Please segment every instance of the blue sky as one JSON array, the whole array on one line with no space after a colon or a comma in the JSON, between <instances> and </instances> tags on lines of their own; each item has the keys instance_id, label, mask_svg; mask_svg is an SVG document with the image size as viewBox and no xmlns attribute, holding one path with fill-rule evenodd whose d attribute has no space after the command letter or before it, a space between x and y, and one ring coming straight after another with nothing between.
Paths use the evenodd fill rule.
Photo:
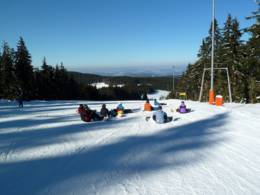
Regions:
<instances>
[{"instance_id":1,"label":"blue sky","mask_svg":"<svg viewBox=\"0 0 260 195\"><path fill-rule=\"evenodd\" d=\"M141 66L156 65L160 66L169 65L185 65L190 62L194 62L200 45L203 38L207 35L211 18L211 0L99 0L0 0L0 5L1 9L0 14L1 21L0 36L1 41L5 40L14 48L20 35L23 37L32 56L33 63L36 67L41 65L43 57L46 56L48 63L54 65L62 61L69 70L76 70L83 71L88 68L118 66ZM240 22L241 27L249 26L253 21L244 20L246 16L250 15L251 11L256 10L256 5L253 0L216 0L216 18L222 26L228 13L237 18Z\"/></svg>"}]
</instances>

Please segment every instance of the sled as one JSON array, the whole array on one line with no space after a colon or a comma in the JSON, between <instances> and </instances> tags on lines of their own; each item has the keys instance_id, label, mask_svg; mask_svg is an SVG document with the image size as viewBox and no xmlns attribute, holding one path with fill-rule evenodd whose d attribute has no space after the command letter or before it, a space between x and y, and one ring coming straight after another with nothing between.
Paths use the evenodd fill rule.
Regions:
<instances>
[{"instance_id":1,"label":"sled","mask_svg":"<svg viewBox=\"0 0 260 195\"><path fill-rule=\"evenodd\" d=\"M176 113L177 112L181 114L186 114L191 112L194 111L190 109L186 109L186 112L179 112L179 109L176 109Z\"/></svg>"},{"instance_id":2,"label":"sled","mask_svg":"<svg viewBox=\"0 0 260 195\"><path fill-rule=\"evenodd\" d=\"M166 122L160 124L170 123L168 122L175 121L175 118L173 121L173 117L167 117L167 118ZM144 119L147 121L148 121L153 117L149 116L148 116ZM157 123L154 119L153 121ZM159 124L159 123L158 122L158 124Z\"/></svg>"}]
</instances>

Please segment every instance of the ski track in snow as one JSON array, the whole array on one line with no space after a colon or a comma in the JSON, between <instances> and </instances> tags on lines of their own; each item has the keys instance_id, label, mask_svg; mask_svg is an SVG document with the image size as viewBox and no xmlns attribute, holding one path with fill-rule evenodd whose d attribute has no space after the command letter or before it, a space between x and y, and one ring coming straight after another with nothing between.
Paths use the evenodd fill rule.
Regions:
<instances>
[{"instance_id":1,"label":"ski track in snow","mask_svg":"<svg viewBox=\"0 0 260 195\"><path fill-rule=\"evenodd\" d=\"M85 123L80 120L76 110L79 103L88 103L92 109L100 110L102 102L62 101L36 101L25 103L24 109L19 109L10 102L0 102L0 184L1 194L120 194L242 194L260 194L260 139L260 105L227 104L223 107L217 107L202 103L186 101L186 103L193 111L187 114L181 114L174 112L181 100L162 100L168 104L162 108L177 121L159 125L151 120L145 121L146 115L151 117L152 113L142 111L144 101L123 101L125 107L135 109L135 113L127 114L123 117L101 122ZM109 109L115 108L118 102L106 102Z\"/></svg>"}]
</instances>

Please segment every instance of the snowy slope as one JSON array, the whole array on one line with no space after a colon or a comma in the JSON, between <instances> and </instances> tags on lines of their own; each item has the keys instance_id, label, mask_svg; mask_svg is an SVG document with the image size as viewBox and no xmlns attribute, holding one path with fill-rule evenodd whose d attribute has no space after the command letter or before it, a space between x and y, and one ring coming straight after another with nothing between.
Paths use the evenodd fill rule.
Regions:
<instances>
[{"instance_id":1,"label":"snowy slope","mask_svg":"<svg viewBox=\"0 0 260 195\"><path fill-rule=\"evenodd\" d=\"M149 99L158 99L156 100L164 99L168 96L170 92L165 90L156 90L155 93L149 94L147 95Z\"/></svg>"},{"instance_id":2,"label":"snowy slope","mask_svg":"<svg viewBox=\"0 0 260 195\"><path fill-rule=\"evenodd\" d=\"M98 89L104 88L108 88L109 86L110 85L103 82L98 82L100 83L92 83L91 86L96 87ZM118 85L113 85L113 87L123 87L126 85L124 84L116 84Z\"/></svg>"},{"instance_id":3,"label":"snowy slope","mask_svg":"<svg viewBox=\"0 0 260 195\"><path fill-rule=\"evenodd\" d=\"M85 123L80 120L76 110L79 103L88 103L91 108L99 110L102 102L56 101L38 101L26 103L24 109L17 109L16 105L9 102L0 102L0 194L120 194L260 194L260 105L227 104L223 107L216 107L203 103L187 101L187 105L192 108L193 112L182 115L172 111L178 106L180 100L165 100L168 105L163 107L166 112L176 120L170 123L160 125L150 121L146 122L144 118L152 113L142 112L143 101L131 101L123 102L125 107L134 109L134 113L105 122ZM118 102L106 102L109 109L114 108Z\"/></svg>"},{"instance_id":4,"label":"snowy slope","mask_svg":"<svg viewBox=\"0 0 260 195\"><path fill-rule=\"evenodd\" d=\"M91 86L96 87L98 89L102 88L106 88L110 86L109 85L103 82L98 82L100 83L92 83Z\"/></svg>"}]
</instances>

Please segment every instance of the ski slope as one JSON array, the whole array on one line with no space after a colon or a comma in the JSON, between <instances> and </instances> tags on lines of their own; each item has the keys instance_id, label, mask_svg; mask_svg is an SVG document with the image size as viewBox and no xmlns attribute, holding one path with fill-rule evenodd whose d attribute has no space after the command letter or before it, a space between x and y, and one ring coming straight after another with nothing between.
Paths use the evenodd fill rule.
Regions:
<instances>
[{"instance_id":1,"label":"ski slope","mask_svg":"<svg viewBox=\"0 0 260 195\"><path fill-rule=\"evenodd\" d=\"M146 122L144 118L152 113L142 112L143 101L127 101L123 102L126 108L131 108L135 112L124 117L101 122L85 123L80 120L76 110L79 103L87 103L91 108L99 110L103 102L69 101L43 101L25 102L25 107L19 110L13 102L0 102L0 194L6 195L13 194L118 194L122 195L131 194L217 194L260 194L260 104L253 105L237 104L227 104L223 107L217 107L202 103L187 101L187 105L192 108L193 112L182 115L172 111L179 105L180 100L163 100L168 104L162 108L176 121L160 125L150 121ZM115 108L118 102L106 102L109 109Z\"/></svg>"},{"instance_id":2,"label":"ski slope","mask_svg":"<svg viewBox=\"0 0 260 195\"><path fill-rule=\"evenodd\" d=\"M148 98L151 99L156 99L158 100L163 99L167 99L165 98L169 95L170 91L162 90L156 90L155 93L149 94L147 94Z\"/></svg>"},{"instance_id":3,"label":"ski slope","mask_svg":"<svg viewBox=\"0 0 260 195\"><path fill-rule=\"evenodd\" d=\"M92 83L91 86L96 87L98 89L104 88L108 88L109 86L109 84L103 82L100 82L96 83ZM114 87L123 87L126 85L124 84L119 84L115 85L111 85Z\"/></svg>"}]
</instances>

